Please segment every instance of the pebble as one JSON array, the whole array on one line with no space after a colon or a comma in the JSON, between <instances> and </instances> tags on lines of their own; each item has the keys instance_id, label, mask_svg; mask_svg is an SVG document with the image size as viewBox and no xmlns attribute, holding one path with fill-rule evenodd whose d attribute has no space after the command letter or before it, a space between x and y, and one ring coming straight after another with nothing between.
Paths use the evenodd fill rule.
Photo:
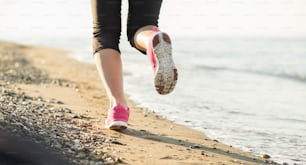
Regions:
<instances>
[{"instance_id":1,"label":"pebble","mask_svg":"<svg viewBox=\"0 0 306 165\"><path fill-rule=\"evenodd\" d=\"M108 157L105 159L106 161L112 163L110 162L114 163L114 162L113 158L109 157Z\"/></svg>"},{"instance_id":2,"label":"pebble","mask_svg":"<svg viewBox=\"0 0 306 165\"><path fill-rule=\"evenodd\" d=\"M52 147L60 149L61 147L62 149L62 145L59 143L57 142L53 144Z\"/></svg>"},{"instance_id":3,"label":"pebble","mask_svg":"<svg viewBox=\"0 0 306 165\"><path fill-rule=\"evenodd\" d=\"M124 144L118 141L111 141L112 144L123 145L127 145L125 144Z\"/></svg>"},{"instance_id":4,"label":"pebble","mask_svg":"<svg viewBox=\"0 0 306 165\"><path fill-rule=\"evenodd\" d=\"M40 102L44 101L42 97L40 96L38 96L38 98L37 96L35 100L38 101L42 101Z\"/></svg>"},{"instance_id":5,"label":"pebble","mask_svg":"<svg viewBox=\"0 0 306 165\"><path fill-rule=\"evenodd\" d=\"M166 156L161 158L159 159L172 159L172 157L170 156Z\"/></svg>"},{"instance_id":6,"label":"pebble","mask_svg":"<svg viewBox=\"0 0 306 165\"><path fill-rule=\"evenodd\" d=\"M55 107L51 107L49 110L56 112L57 110L57 108Z\"/></svg>"},{"instance_id":7,"label":"pebble","mask_svg":"<svg viewBox=\"0 0 306 165\"><path fill-rule=\"evenodd\" d=\"M85 158L86 157L86 153L82 152L78 152L80 153L77 153L76 158Z\"/></svg>"},{"instance_id":8,"label":"pebble","mask_svg":"<svg viewBox=\"0 0 306 165\"><path fill-rule=\"evenodd\" d=\"M196 145L196 144L189 147L192 149L198 149L202 147L200 145Z\"/></svg>"},{"instance_id":9,"label":"pebble","mask_svg":"<svg viewBox=\"0 0 306 165\"><path fill-rule=\"evenodd\" d=\"M62 101L58 101L55 103L60 104L64 104L64 102Z\"/></svg>"},{"instance_id":10,"label":"pebble","mask_svg":"<svg viewBox=\"0 0 306 165\"><path fill-rule=\"evenodd\" d=\"M236 159L231 162L233 162L238 164L242 164L241 161L240 161Z\"/></svg>"},{"instance_id":11,"label":"pebble","mask_svg":"<svg viewBox=\"0 0 306 165\"><path fill-rule=\"evenodd\" d=\"M148 116L148 112L149 113L147 109L143 109L143 116L146 117Z\"/></svg>"},{"instance_id":12,"label":"pebble","mask_svg":"<svg viewBox=\"0 0 306 165\"><path fill-rule=\"evenodd\" d=\"M122 158L120 158L116 157L115 160L116 165L118 163L123 163Z\"/></svg>"},{"instance_id":13,"label":"pebble","mask_svg":"<svg viewBox=\"0 0 306 165\"><path fill-rule=\"evenodd\" d=\"M66 113L72 113L71 109L67 108L62 108L62 112L63 111Z\"/></svg>"},{"instance_id":14,"label":"pebble","mask_svg":"<svg viewBox=\"0 0 306 165\"><path fill-rule=\"evenodd\" d=\"M267 154L263 154L262 157L262 158L267 159L271 158L271 156Z\"/></svg>"},{"instance_id":15,"label":"pebble","mask_svg":"<svg viewBox=\"0 0 306 165\"><path fill-rule=\"evenodd\" d=\"M54 99L50 99L52 100L47 100L48 103L55 104L56 103Z\"/></svg>"}]
</instances>

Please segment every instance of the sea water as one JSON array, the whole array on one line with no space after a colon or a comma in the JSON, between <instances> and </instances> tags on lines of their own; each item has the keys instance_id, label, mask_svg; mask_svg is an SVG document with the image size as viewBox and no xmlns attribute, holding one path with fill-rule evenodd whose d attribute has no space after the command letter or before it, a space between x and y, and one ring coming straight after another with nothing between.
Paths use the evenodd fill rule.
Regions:
<instances>
[{"instance_id":1,"label":"sea water","mask_svg":"<svg viewBox=\"0 0 306 165\"><path fill-rule=\"evenodd\" d=\"M175 90L169 95L160 95L155 92L153 81L153 73L147 57L132 49L126 41L122 41L120 46L122 52L125 87L127 93L139 106L147 108L175 122L203 132L209 137L243 150L251 152L257 155L268 154L277 162L286 162L292 164L306 164L306 58L306 38L235 38L173 37L173 55L179 71L179 79ZM93 63L91 52L91 37L63 38L56 37L42 40L23 40L19 38L18 42L23 42L67 49L71 51L71 56L85 62Z\"/></svg>"},{"instance_id":2,"label":"sea water","mask_svg":"<svg viewBox=\"0 0 306 165\"><path fill-rule=\"evenodd\" d=\"M179 78L177 86L174 92L166 96L159 96L154 90L152 79L153 75L147 59L129 52L124 46L123 51L128 53L124 57L124 70L129 73L125 78L126 90L132 99L138 102L140 106L147 107L173 121L201 131L210 137L235 147L260 155L268 153L275 161L300 164L306 164L306 39L274 38L179 38L174 40L174 56L179 72Z\"/></svg>"}]
</instances>

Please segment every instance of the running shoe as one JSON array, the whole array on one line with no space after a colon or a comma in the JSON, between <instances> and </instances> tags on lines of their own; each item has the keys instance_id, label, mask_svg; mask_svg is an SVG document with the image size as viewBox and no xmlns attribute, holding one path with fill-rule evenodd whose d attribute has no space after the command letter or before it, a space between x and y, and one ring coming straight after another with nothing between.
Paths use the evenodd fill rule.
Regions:
<instances>
[{"instance_id":1,"label":"running shoe","mask_svg":"<svg viewBox=\"0 0 306 165\"><path fill-rule=\"evenodd\" d=\"M153 28L154 34L152 37L148 46L147 52L146 52L152 65L155 76L154 77L154 82L155 88L158 93L162 95L170 93L174 88L176 84L178 78L178 74L177 69L175 66L172 56L172 47L170 37L165 33L158 30L158 28Z\"/></svg>"},{"instance_id":2,"label":"running shoe","mask_svg":"<svg viewBox=\"0 0 306 165\"><path fill-rule=\"evenodd\" d=\"M112 108L108 111L108 115L106 120L105 123L105 127L112 130L121 130L126 129L128 125L127 123L129 118L129 114L130 112L129 108L125 108L125 107L119 104L118 104Z\"/></svg>"}]
</instances>

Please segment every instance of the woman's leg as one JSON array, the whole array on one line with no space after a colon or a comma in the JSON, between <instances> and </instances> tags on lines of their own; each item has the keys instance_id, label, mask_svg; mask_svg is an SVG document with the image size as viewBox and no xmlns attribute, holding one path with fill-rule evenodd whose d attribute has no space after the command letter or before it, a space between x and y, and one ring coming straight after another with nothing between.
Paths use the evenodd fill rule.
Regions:
<instances>
[{"instance_id":1,"label":"woman's leg","mask_svg":"<svg viewBox=\"0 0 306 165\"><path fill-rule=\"evenodd\" d=\"M176 85L178 77L178 73L172 57L172 47L170 37L165 33L158 30L157 27L151 26L146 26L139 29L136 33L134 39L135 47L141 51L145 51L148 57L153 69L154 73L154 84L155 88L158 93L163 95L168 94L173 91Z\"/></svg>"},{"instance_id":2,"label":"woman's leg","mask_svg":"<svg viewBox=\"0 0 306 165\"><path fill-rule=\"evenodd\" d=\"M124 94L123 87L123 80L122 71L121 56L118 51L111 49L102 49L94 55L95 59L96 66L100 76L104 84L104 87L106 91L110 101L110 108L111 108L117 104L119 104L125 107L127 107L127 105Z\"/></svg>"},{"instance_id":3,"label":"woman's leg","mask_svg":"<svg viewBox=\"0 0 306 165\"><path fill-rule=\"evenodd\" d=\"M108 113L107 118L105 121L105 127L110 129L119 130L127 128L127 124L129 117L129 108L127 107L123 89L123 83L122 66L120 53L119 46L119 42L121 30L121 0L92 0L93 24L94 28L93 37L93 43L94 55L97 69L102 80L108 96L110 101Z\"/></svg>"},{"instance_id":4,"label":"woman's leg","mask_svg":"<svg viewBox=\"0 0 306 165\"><path fill-rule=\"evenodd\" d=\"M162 0L129 0L129 11L127 25L127 33L128 39L133 47L135 47L143 53L146 54L146 49L145 45L142 44L142 40L144 43L148 42L151 37L153 33L153 27L158 27L158 22L160 10L162 4ZM141 30L140 29L145 31L140 36L136 35L135 34ZM134 39L136 38L140 38L139 42L134 42L137 41L139 41Z\"/></svg>"},{"instance_id":5,"label":"woman's leg","mask_svg":"<svg viewBox=\"0 0 306 165\"><path fill-rule=\"evenodd\" d=\"M110 109L117 104L120 104L127 108L126 101L124 95L123 88L122 67L119 47L118 46L120 37L121 29L121 0L92 0L92 8L94 28L94 32L93 45L95 61L96 65L99 75L102 80L108 96L110 100Z\"/></svg>"},{"instance_id":6,"label":"woman's leg","mask_svg":"<svg viewBox=\"0 0 306 165\"><path fill-rule=\"evenodd\" d=\"M149 25L142 27L136 31L135 36L134 34L134 39L135 47L139 50L143 52L146 52L151 39L152 39L152 36L157 32L152 29L156 28L157 27L152 25Z\"/></svg>"},{"instance_id":7,"label":"woman's leg","mask_svg":"<svg viewBox=\"0 0 306 165\"><path fill-rule=\"evenodd\" d=\"M149 60L151 63L155 75L154 78L154 84L156 91L160 94L167 94L173 91L177 81L178 76L177 71L172 56L172 49L170 37L165 33L162 32L157 28L160 9L161 8L162 0L129 0L129 5L128 30L127 34L131 45L143 53L148 55Z\"/></svg>"}]
</instances>

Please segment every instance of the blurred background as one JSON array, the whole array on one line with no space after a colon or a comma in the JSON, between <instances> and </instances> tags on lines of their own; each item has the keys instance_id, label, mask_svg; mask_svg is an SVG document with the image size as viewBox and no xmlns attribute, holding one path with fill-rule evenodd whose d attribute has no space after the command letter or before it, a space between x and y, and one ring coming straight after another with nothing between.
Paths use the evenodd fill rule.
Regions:
<instances>
[{"instance_id":1,"label":"blurred background","mask_svg":"<svg viewBox=\"0 0 306 165\"><path fill-rule=\"evenodd\" d=\"M302 0L226 0L169 0L163 3L160 19L160 26L174 35L191 36L286 36L294 36L298 37L306 35L305 29L306 27L305 14L306 2ZM87 0L77 0L71 1L57 0L53 1L31 0L27 1L7 0L0 0L1 38L14 38L34 36L43 36L48 37L57 35L72 36L88 36L91 32L91 19L90 2ZM127 9L127 0L123 0L123 10L122 14L126 17Z\"/></svg>"}]
</instances>

